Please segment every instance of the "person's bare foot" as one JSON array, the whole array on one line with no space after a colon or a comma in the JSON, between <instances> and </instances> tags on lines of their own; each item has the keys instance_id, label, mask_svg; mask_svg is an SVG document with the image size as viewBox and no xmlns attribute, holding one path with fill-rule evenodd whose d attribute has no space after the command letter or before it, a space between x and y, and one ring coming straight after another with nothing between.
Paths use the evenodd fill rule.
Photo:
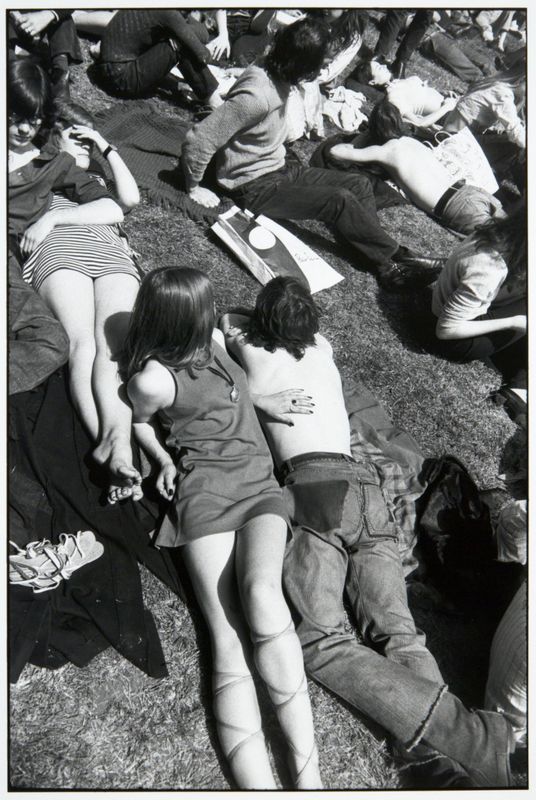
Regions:
<instances>
[{"instance_id":1,"label":"person's bare foot","mask_svg":"<svg viewBox=\"0 0 536 800\"><path fill-rule=\"evenodd\" d=\"M129 498L135 501L139 501L143 496L143 490L139 484L135 484L127 486L120 486L111 484L108 491L107 498L109 504L115 504L115 503Z\"/></svg>"},{"instance_id":2,"label":"person's bare foot","mask_svg":"<svg viewBox=\"0 0 536 800\"><path fill-rule=\"evenodd\" d=\"M116 437L114 438L104 438L93 452L93 456L96 461L107 468L110 474L111 483L108 495L109 502L113 504L119 500L130 497L134 500L139 500L143 495L141 488L142 476L132 463L132 452L130 441L126 438Z\"/></svg>"}]
</instances>

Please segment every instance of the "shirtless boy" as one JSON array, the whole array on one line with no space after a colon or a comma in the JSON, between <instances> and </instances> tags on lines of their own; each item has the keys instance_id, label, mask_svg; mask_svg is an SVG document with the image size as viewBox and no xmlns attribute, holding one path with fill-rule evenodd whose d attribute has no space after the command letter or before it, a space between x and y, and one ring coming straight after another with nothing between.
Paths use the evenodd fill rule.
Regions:
<instances>
[{"instance_id":1,"label":"shirtless boy","mask_svg":"<svg viewBox=\"0 0 536 800\"><path fill-rule=\"evenodd\" d=\"M405 134L405 127L399 111L393 104L383 101L372 110L369 121L370 138L375 144L362 148L354 148L352 144L338 144L329 149L332 160L360 164L376 163L382 165L413 203L451 229L466 234L473 232L477 226L486 222L493 216L504 215L501 203L484 189L469 185L462 181L453 182L450 173L435 157L432 151L421 142Z\"/></svg>"},{"instance_id":2,"label":"shirtless boy","mask_svg":"<svg viewBox=\"0 0 536 800\"><path fill-rule=\"evenodd\" d=\"M228 348L237 356L246 372L284 488L293 525L293 535L285 556L284 581L304 652L305 665L312 677L387 729L397 741L397 750L416 764L415 782L433 781L435 788L508 785L509 726L499 714L467 711L460 701L446 690L441 673L408 609L404 577L399 557L396 530L380 489L375 465L352 459L349 427L339 374L328 341L318 333L318 312L309 291L296 279L277 277L261 290L252 315L227 314L221 321ZM349 598L364 644L346 632L343 593Z\"/></svg>"}]
</instances>

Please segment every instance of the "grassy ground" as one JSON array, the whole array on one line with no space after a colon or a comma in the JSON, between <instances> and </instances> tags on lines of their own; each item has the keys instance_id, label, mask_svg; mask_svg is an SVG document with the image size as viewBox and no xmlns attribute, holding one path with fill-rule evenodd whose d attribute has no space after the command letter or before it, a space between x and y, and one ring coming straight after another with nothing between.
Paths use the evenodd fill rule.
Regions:
<instances>
[{"instance_id":1,"label":"grassy ground","mask_svg":"<svg viewBox=\"0 0 536 800\"><path fill-rule=\"evenodd\" d=\"M144 570L143 583L146 605L154 613L171 677L159 681L148 678L110 649L82 670L70 665L54 672L28 666L11 692L11 784L18 789L231 789L230 777L218 748L209 697L209 650L203 624L195 608L189 609ZM484 364L454 365L426 353L422 345L422 325L428 300L425 293L392 297L380 291L373 276L363 271L320 224L289 225L345 276L345 281L317 297L324 315L323 330L332 342L341 372L347 376L359 373L398 423L415 437L428 457L453 452L465 463L481 486L496 487L520 433L504 413L486 404L486 396L500 381L499 376ZM164 211L143 202L128 218L126 228L147 269L166 264L190 264L205 270L213 280L220 309L236 304L251 304L259 286L219 245L210 231L174 212ZM381 732L316 685L310 685L324 784L331 789L399 788L404 779L394 765ZM450 686L470 706L482 704L489 645L490 628L481 617L453 618L418 602L414 610ZM394 237L418 251L447 255L456 239L415 208L405 207L381 212L381 221ZM84 66L74 69L73 98L94 112L110 104L112 100L89 81ZM262 693L267 735L280 785L289 788L282 741L268 703ZM417 55L410 69L441 90L465 88L459 80ZM494 55L478 40L459 40L463 48L477 47L490 64ZM162 100L161 111L185 118L189 113ZM315 145L305 141L296 148L307 159ZM522 769L516 779L522 785L526 776Z\"/></svg>"}]
</instances>

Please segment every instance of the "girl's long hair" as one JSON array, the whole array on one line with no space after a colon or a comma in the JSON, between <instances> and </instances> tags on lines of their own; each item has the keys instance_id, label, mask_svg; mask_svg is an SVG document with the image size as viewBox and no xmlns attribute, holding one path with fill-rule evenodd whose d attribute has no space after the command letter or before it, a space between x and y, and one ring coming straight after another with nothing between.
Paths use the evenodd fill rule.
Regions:
<instances>
[{"instance_id":1,"label":"girl's long hair","mask_svg":"<svg viewBox=\"0 0 536 800\"><path fill-rule=\"evenodd\" d=\"M45 131L50 124L53 112L50 83L49 78L41 67L28 58L15 57L8 61L7 72L7 89L8 111L21 118L28 119L39 117L42 121L42 127Z\"/></svg>"},{"instance_id":2,"label":"girl's long hair","mask_svg":"<svg viewBox=\"0 0 536 800\"><path fill-rule=\"evenodd\" d=\"M527 222L526 203L523 199L507 217L491 220L477 228L474 235L475 242L479 248L496 250L504 259L508 269L508 276L505 282L512 286L520 285L526 280L527 272Z\"/></svg>"},{"instance_id":3,"label":"girl's long hair","mask_svg":"<svg viewBox=\"0 0 536 800\"><path fill-rule=\"evenodd\" d=\"M474 82L468 87L467 94L491 87L497 83L502 83L508 85L513 91L518 90L526 83L526 57L519 57L512 66L496 73L478 80Z\"/></svg>"},{"instance_id":4,"label":"girl's long hair","mask_svg":"<svg viewBox=\"0 0 536 800\"><path fill-rule=\"evenodd\" d=\"M153 358L165 366L180 370L186 370L191 377L195 377L195 370L206 366L212 355L212 337L215 321L214 300L212 286L206 275L200 271L189 267L163 267L144 276L133 310L123 352L122 365L126 381L142 369L148 359Z\"/></svg>"},{"instance_id":5,"label":"girl's long hair","mask_svg":"<svg viewBox=\"0 0 536 800\"><path fill-rule=\"evenodd\" d=\"M328 25L330 33L330 52L333 57L352 44L358 37L362 37L365 26L363 18L363 12L357 9L346 9L341 16L335 19L330 19L329 13L327 9L308 10L308 15L315 17L319 17Z\"/></svg>"}]
</instances>

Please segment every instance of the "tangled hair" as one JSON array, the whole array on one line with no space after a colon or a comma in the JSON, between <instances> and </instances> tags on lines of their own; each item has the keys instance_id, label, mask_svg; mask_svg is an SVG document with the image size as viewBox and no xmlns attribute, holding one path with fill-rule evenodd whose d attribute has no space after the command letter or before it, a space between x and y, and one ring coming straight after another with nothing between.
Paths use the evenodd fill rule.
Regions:
<instances>
[{"instance_id":1,"label":"tangled hair","mask_svg":"<svg viewBox=\"0 0 536 800\"><path fill-rule=\"evenodd\" d=\"M57 104L55 110L54 121L51 132L50 143L54 148L59 149L60 141L60 136L62 131L75 125L84 125L91 128L95 127L93 116L82 106L75 103L63 101Z\"/></svg>"},{"instance_id":2,"label":"tangled hair","mask_svg":"<svg viewBox=\"0 0 536 800\"><path fill-rule=\"evenodd\" d=\"M164 365L179 370L186 370L191 377L195 377L194 370L203 368L210 359L212 351L212 337L215 321L214 300L212 286L206 275L198 270L187 267L164 267L147 274L142 281L132 314L122 356L122 367L126 381L141 370L148 359L152 358Z\"/></svg>"},{"instance_id":3,"label":"tangled hair","mask_svg":"<svg viewBox=\"0 0 536 800\"><path fill-rule=\"evenodd\" d=\"M274 80L288 83L292 86L303 80L313 80L319 73L327 56L329 41L329 29L321 20L305 17L276 32L272 45L264 60L264 66L269 76Z\"/></svg>"},{"instance_id":4,"label":"tangled hair","mask_svg":"<svg viewBox=\"0 0 536 800\"><path fill-rule=\"evenodd\" d=\"M21 118L28 119L35 117L41 118L46 126L49 122L52 112L50 82L44 70L28 58L14 58L8 61L7 74L7 83L8 91L7 95L9 112Z\"/></svg>"},{"instance_id":5,"label":"tangled hair","mask_svg":"<svg viewBox=\"0 0 536 800\"><path fill-rule=\"evenodd\" d=\"M494 74L483 78L476 81L471 84L468 89L467 94L471 94L472 92L487 88L497 83L504 83L514 90L525 84L526 80L526 56L519 56L510 67Z\"/></svg>"},{"instance_id":6,"label":"tangled hair","mask_svg":"<svg viewBox=\"0 0 536 800\"><path fill-rule=\"evenodd\" d=\"M352 44L357 38L362 36L365 26L362 17L362 12L356 9L347 9L337 18L333 19L328 9L312 9L307 12L309 17L322 19L329 26L330 40L330 53L333 57Z\"/></svg>"},{"instance_id":7,"label":"tangled hair","mask_svg":"<svg viewBox=\"0 0 536 800\"><path fill-rule=\"evenodd\" d=\"M247 342L255 346L260 346L272 353L279 348L285 349L298 361L304 356L306 346L315 345L315 335L319 329L319 312L308 288L300 281L294 278L279 276L268 282L258 294L253 315L248 322L246 333Z\"/></svg>"},{"instance_id":8,"label":"tangled hair","mask_svg":"<svg viewBox=\"0 0 536 800\"><path fill-rule=\"evenodd\" d=\"M508 270L508 276L505 282L512 286L517 286L526 281L528 257L527 244L527 220L526 201L522 199L507 217L490 220L477 228L473 236L478 247L486 250L492 249L500 253L506 263Z\"/></svg>"},{"instance_id":9,"label":"tangled hair","mask_svg":"<svg viewBox=\"0 0 536 800\"><path fill-rule=\"evenodd\" d=\"M390 140L412 135L413 129L409 124L405 123L399 109L387 99L383 99L376 104L372 109L368 121L371 143L380 145L385 143Z\"/></svg>"}]
</instances>

